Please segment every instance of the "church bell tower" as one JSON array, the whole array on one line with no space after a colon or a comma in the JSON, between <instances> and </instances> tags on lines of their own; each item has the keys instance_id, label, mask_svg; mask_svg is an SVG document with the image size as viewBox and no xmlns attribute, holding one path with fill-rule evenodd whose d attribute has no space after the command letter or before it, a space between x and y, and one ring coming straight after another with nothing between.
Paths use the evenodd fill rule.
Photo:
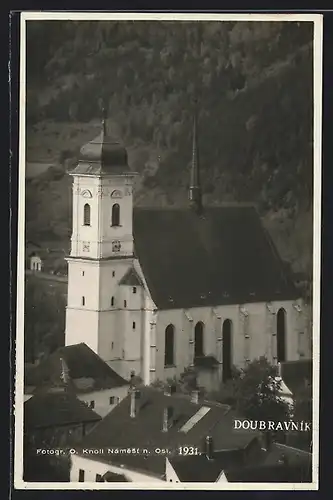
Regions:
<instances>
[{"instance_id":1,"label":"church bell tower","mask_svg":"<svg viewBox=\"0 0 333 500\"><path fill-rule=\"evenodd\" d=\"M73 179L73 199L71 250L68 260L68 298L66 314L65 344L70 345L84 342L107 362L119 357L117 338L114 338L116 329L116 309L115 298L118 281L131 265L133 260L133 233L132 228L133 206L133 186L135 175L129 168L126 149L120 144L111 140L107 128L107 118L104 111L101 130L98 136L81 148L78 164L70 173Z\"/></svg>"}]
</instances>

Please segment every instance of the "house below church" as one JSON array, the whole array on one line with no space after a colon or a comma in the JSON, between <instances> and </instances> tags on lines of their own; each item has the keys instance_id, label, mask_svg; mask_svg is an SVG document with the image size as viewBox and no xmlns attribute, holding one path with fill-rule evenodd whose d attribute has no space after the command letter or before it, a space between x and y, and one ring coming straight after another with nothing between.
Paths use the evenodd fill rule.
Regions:
<instances>
[{"instance_id":1,"label":"house below church","mask_svg":"<svg viewBox=\"0 0 333 500\"><path fill-rule=\"evenodd\" d=\"M65 388L87 405L102 417L109 413L127 394L130 383L121 377L93 351L84 342L76 345L62 347L58 349L45 359L38 365L33 366L26 370L24 384L25 400L39 394L43 394L48 389L53 390L59 388Z\"/></svg>"}]
</instances>

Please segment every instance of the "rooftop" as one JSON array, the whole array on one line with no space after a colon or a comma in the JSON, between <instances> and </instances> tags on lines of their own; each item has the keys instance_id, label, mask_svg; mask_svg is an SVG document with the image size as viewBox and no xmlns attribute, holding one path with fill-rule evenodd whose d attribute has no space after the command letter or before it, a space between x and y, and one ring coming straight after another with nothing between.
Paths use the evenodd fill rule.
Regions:
<instances>
[{"instance_id":1,"label":"rooftop","mask_svg":"<svg viewBox=\"0 0 333 500\"><path fill-rule=\"evenodd\" d=\"M74 394L65 390L60 390L56 392L44 392L34 396L24 403L24 424L27 429L32 429L52 427L82 423L99 422L102 418L98 415L83 402L78 399Z\"/></svg>"},{"instance_id":2,"label":"rooftop","mask_svg":"<svg viewBox=\"0 0 333 500\"><path fill-rule=\"evenodd\" d=\"M182 308L244 303L297 298L298 294L286 267L281 260L268 234L262 225L259 216L252 206L233 206L206 207L201 217L188 208L155 209L149 208L135 208L133 216L133 229L136 255L140 263L149 289L156 306L160 309ZM150 243L154 233L154 246Z\"/></svg>"},{"instance_id":3,"label":"rooftop","mask_svg":"<svg viewBox=\"0 0 333 500\"><path fill-rule=\"evenodd\" d=\"M86 174L95 175L113 175L129 173L128 159L126 149L119 143L113 141L103 129L99 135L89 142L80 148L79 164L69 173L82 175Z\"/></svg>"},{"instance_id":4,"label":"rooftop","mask_svg":"<svg viewBox=\"0 0 333 500\"><path fill-rule=\"evenodd\" d=\"M295 396L300 395L304 395L307 393L311 398L312 374L312 359L305 359L303 360L289 361L281 363L281 376L287 386Z\"/></svg>"},{"instance_id":5,"label":"rooftop","mask_svg":"<svg viewBox=\"0 0 333 500\"><path fill-rule=\"evenodd\" d=\"M47 358L38 365L28 368L25 373L25 388L32 387L36 388L33 393L47 386L59 386L70 385L73 391L78 394L123 386L129 383L119 375L91 349L84 343L74 345L61 347L54 352ZM65 383L63 377L63 370L62 359L65 363L68 379Z\"/></svg>"},{"instance_id":6,"label":"rooftop","mask_svg":"<svg viewBox=\"0 0 333 500\"><path fill-rule=\"evenodd\" d=\"M124 275L119 282L119 285L142 286L142 282L136 271L132 266Z\"/></svg>"},{"instance_id":7,"label":"rooftop","mask_svg":"<svg viewBox=\"0 0 333 500\"><path fill-rule=\"evenodd\" d=\"M233 421L238 416L226 405L220 405L206 401L202 401L197 404L191 402L190 398L182 395L166 395L161 391L148 387L141 387L140 396L136 401L138 410L134 419L130 414L131 395L129 395L117 405L89 435L81 442L81 448L137 448L149 451L131 455L125 454L114 454L92 455L88 457L94 460L105 461L110 463L119 464L138 470L143 470L158 475L163 475L165 471L165 455L159 455L154 452L156 448L170 450L168 456L177 455L179 445L189 445L201 448L207 435L213 436L215 450L245 449L259 434L256 430L233 430ZM172 414L169 420L168 430L163 432L163 421L164 409L172 407Z\"/></svg>"}]
</instances>

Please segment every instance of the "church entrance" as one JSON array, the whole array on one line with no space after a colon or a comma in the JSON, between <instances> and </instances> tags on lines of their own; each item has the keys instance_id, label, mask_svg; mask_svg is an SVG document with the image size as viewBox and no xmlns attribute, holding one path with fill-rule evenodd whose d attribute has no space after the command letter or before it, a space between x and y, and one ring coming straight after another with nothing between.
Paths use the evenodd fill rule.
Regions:
<instances>
[{"instance_id":1,"label":"church entrance","mask_svg":"<svg viewBox=\"0 0 333 500\"><path fill-rule=\"evenodd\" d=\"M284 362L286 359L286 314L285 310L281 308L278 312L277 315L277 361L280 362Z\"/></svg>"},{"instance_id":2,"label":"church entrance","mask_svg":"<svg viewBox=\"0 0 333 500\"><path fill-rule=\"evenodd\" d=\"M224 383L231 378L232 372L232 321L228 319L224 321L222 331L222 351L223 349L222 358L222 379Z\"/></svg>"}]
</instances>

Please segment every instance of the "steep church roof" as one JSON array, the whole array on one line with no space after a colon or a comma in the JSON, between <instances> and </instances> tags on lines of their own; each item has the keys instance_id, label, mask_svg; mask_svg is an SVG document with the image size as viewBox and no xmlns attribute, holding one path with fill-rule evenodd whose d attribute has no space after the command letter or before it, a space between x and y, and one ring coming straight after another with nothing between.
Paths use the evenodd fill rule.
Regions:
<instances>
[{"instance_id":1,"label":"steep church roof","mask_svg":"<svg viewBox=\"0 0 333 500\"><path fill-rule=\"evenodd\" d=\"M156 306L160 309L182 308L293 299L297 297L297 291L269 236L263 227L255 208L248 206L206 207L201 217L192 210L184 208L171 209L135 208L133 218L133 229L136 255L142 268L149 289Z\"/></svg>"}]
</instances>

